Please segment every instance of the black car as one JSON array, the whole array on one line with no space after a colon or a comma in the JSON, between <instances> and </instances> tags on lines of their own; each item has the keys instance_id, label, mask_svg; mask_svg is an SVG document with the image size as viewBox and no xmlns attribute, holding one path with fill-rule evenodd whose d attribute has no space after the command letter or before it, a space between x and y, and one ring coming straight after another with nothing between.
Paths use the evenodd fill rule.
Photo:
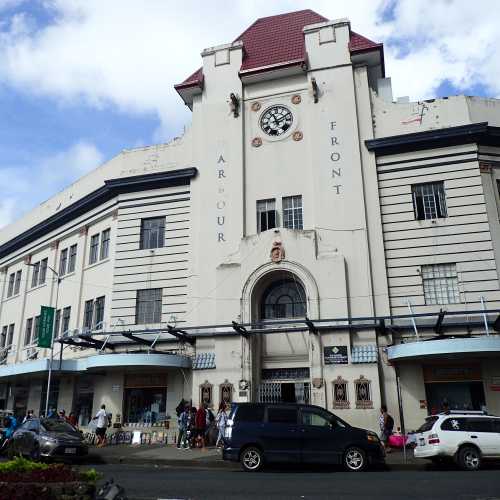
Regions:
<instances>
[{"instance_id":1,"label":"black car","mask_svg":"<svg viewBox=\"0 0 500 500\"><path fill-rule=\"evenodd\" d=\"M12 456L17 455L25 456L33 459L48 458L76 458L84 456L88 454L88 447L84 442L82 434L71 425L62 419L54 418L34 418L27 421L18 429L14 432L8 454Z\"/></svg>"},{"instance_id":2,"label":"black car","mask_svg":"<svg viewBox=\"0 0 500 500\"><path fill-rule=\"evenodd\" d=\"M385 452L379 438L374 432L350 426L342 419L320 407L309 405L249 403L235 403L232 408L225 431L223 456L223 460L240 461L245 471L257 471L267 462L296 463L341 464L349 471L361 471L371 463L384 463Z\"/></svg>"}]
</instances>

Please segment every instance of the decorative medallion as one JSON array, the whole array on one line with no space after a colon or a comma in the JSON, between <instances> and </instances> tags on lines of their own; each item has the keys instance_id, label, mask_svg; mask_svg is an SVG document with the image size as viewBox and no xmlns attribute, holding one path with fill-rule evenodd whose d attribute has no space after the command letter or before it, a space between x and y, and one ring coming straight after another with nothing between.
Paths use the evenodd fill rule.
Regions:
<instances>
[{"instance_id":1,"label":"decorative medallion","mask_svg":"<svg viewBox=\"0 0 500 500\"><path fill-rule=\"evenodd\" d=\"M252 141L252 146L255 147L260 147L262 144L262 139L259 137L255 137Z\"/></svg>"},{"instance_id":2,"label":"decorative medallion","mask_svg":"<svg viewBox=\"0 0 500 500\"><path fill-rule=\"evenodd\" d=\"M294 141L299 141L303 139L303 133L301 131L297 131L293 133L293 137L292 135Z\"/></svg>"},{"instance_id":3,"label":"decorative medallion","mask_svg":"<svg viewBox=\"0 0 500 500\"><path fill-rule=\"evenodd\" d=\"M251 106L252 111L256 112L260 110L261 108L261 104L258 102L253 102Z\"/></svg>"},{"instance_id":4,"label":"decorative medallion","mask_svg":"<svg viewBox=\"0 0 500 500\"><path fill-rule=\"evenodd\" d=\"M291 102L294 104L299 104L301 101L301 96L297 94L293 96L292 95Z\"/></svg>"},{"instance_id":5,"label":"decorative medallion","mask_svg":"<svg viewBox=\"0 0 500 500\"><path fill-rule=\"evenodd\" d=\"M270 254L271 261L275 263L280 263L285 257L285 252L281 242L277 241L274 241L272 245L271 251Z\"/></svg>"},{"instance_id":6,"label":"decorative medallion","mask_svg":"<svg viewBox=\"0 0 500 500\"><path fill-rule=\"evenodd\" d=\"M272 137L279 137L286 133L290 128L293 122L293 114L287 107L280 105L276 105L268 108L262 113L260 120L260 125L263 132Z\"/></svg>"}]
</instances>

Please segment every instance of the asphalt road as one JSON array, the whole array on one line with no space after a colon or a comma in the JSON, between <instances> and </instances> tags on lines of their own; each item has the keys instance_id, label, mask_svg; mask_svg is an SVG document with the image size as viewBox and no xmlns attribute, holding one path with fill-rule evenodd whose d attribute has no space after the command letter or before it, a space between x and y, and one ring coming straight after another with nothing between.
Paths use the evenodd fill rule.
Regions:
<instances>
[{"instance_id":1,"label":"asphalt road","mask_svg":"<svg viewBox=\"0 0 500 500\"><path fill-rule=\"evenodd\" d=\"M378 471L359 473L350 473L329 469L276 469L255 473L247 473L234 470L208 470L189 468L182 469L165 467L122 465L100 465L95 468L125 488L129 500L171 499L200 500L253 499L273 499L300 500L304 499L353 500L378 498L399 500L406 499L495 500L500 500L500 471L496 469L473 472L465 472L445 469L413 471Z\"/></svg>"}]
</instances>

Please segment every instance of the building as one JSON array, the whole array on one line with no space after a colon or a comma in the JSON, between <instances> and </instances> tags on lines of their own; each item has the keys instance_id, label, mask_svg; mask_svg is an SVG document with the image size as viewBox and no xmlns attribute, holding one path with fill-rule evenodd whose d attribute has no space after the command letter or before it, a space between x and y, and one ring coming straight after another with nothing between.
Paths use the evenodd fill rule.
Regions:
<instances>
[{"instance_id":1,"label":"building","mask_svg":"<svg viewBox=\"0 0 500 500\"><path fill-rule=\"evenodd\" d=\"M202 67L175 88L192 113L192 125L184 135L168 143L123 152L0 232L2 360L0 368L0 404L21 413L28 409L45 410L47 370L52 367L50 406L76 411L83 426L102 402L125 428L175 421L175 408L182 398L217 406L220 401L306 401L328 408L355 425L377 429L379 407L384 401L399 422L399 404L408 429L418 427L426 414L446 403L455 408L484 408L500 414L500 351L499 226L500 104L497 100L459 96L420 102L393 99L389 80L385 75L383 46L352 31L348 20L328 20L309 10L259 19L232 43L203 50ZM57 337L51 366L48 349L38 347L41 305L55 307Z\"/></svg>"}]
</instances>

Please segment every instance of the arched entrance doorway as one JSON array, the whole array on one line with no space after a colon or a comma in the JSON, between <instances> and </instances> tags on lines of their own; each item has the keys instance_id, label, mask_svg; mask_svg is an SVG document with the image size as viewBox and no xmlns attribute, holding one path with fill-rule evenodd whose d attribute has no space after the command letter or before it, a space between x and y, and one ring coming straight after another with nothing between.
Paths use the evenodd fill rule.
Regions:
<instances>
[{"instance_id":1,"label":"arched entrance doorway","mask_svg":"<svg viewBox=\"0 0 500 500\"><path fill-rule=\"evenodd\" d=\"M285 328L277 333L262 334L255 353L260 361L257 377L260 380L256 396L259 402L281 402L308 403L310 398L309 335L306 329L302 331L294 331L297 325L291 325L290 332ZM263 327L272 326L272 322L276 320L303 320L307 314L308 299L305 288L301 280L290 271L280 270L265 274L256 284L252 293L252 318L254 322L261 323Z\"/></svg>"}]
</instances>

